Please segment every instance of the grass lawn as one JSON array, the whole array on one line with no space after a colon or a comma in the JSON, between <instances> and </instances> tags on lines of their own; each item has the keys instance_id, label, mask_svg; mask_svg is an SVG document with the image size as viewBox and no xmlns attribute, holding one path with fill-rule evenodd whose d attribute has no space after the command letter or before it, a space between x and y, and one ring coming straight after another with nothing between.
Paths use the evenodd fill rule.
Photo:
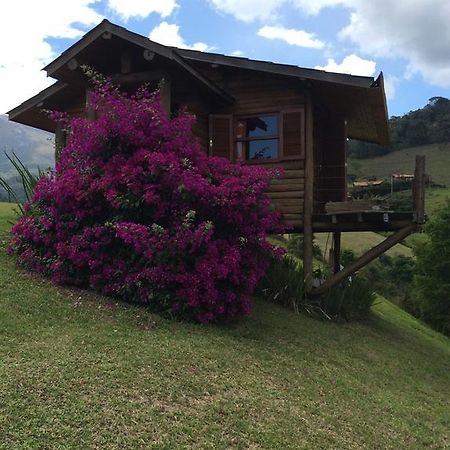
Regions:
<instances>
[{"instance_id":1,"label":"grass lawn","mask_svg":"<svg viewBox=\"0 0 450 450\"><path fill-rule=\"evenodd\" d=\"M342 248L345 249L353 250L356 256L360 256L366 251L382 242L385 238L385 237L375 232L346 232L342 234ZM315 233L315 241L323 251L327 248L329 252L332 241L332 237L327 235L329 233ZM408 247L401 244L397 244L386 252L389 256L401 255L406 256L412 256L412 250Z\"/></svg>"},{"instance_id":2,"label":"grass lawn","mask_svg":"<svg viewBox=\"0 0 450 450\"><path fill-rule=\"evenodd\" d=\"M11 226L17 219L17 215L15 212L16 208L15 204L9 203L4 203L0 202L0 232L4 236L10 230Z\"/></svg>"},{"instance_id":3,"label":"grass lawn","mask_svg":"<svg viewBox=\"0 0 450 450\"><path fill-rule=\"evenodd\" d=\"M431 188L426 190L425 204L426 208L427 214L431 217L443 207L446 205L446 201L450 199L450 188Z\"/></svg>"},{"instance_id":4,"label":"grass lawn","mask_svg":"<svg viewBox=\"0 0 450 450\"><path fill-rule=\"evenodd\" d=\"M82 291L57 288L48 282L17 269L4 250L6 235L3 231L0 264L0 449L204 449L363 449L404 449L445 448L449 443L450 405L449 340L431 330L381 298L375 307L373 318L365 323L341 324L325 322L295 314L263 301L256 301L254 314L232 325L204 326L167 320L136 306L125 305ZM1 206L1 215L7 216L6 206Z\"/></svg>"}]
</instances>

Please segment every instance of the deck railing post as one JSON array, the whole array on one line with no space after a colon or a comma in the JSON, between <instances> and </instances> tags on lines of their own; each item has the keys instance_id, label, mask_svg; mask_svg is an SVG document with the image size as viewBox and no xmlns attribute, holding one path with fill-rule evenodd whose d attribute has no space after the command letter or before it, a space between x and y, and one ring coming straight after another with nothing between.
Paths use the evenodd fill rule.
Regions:
<instances>
[{"instance_id":1,"label":"deck railing post","mask_svg":"<svg viewBox=\"0 0 450 450\"><path fill-rule=\"evenodd\" d=\"M416 155L416 162L414 178L413 189L413 198L415 218L415 222L418 224L423 224L425 221L425 156L421 155Z\"/></svg>"},{"instance_id":2,"label":"deck railing post","mask_svg":"<svg viewBox=\"0 0 450 450\"><path fill-rule=\"evenodd\" d=\"M311 94L308 90L306 97L306 124L305 128L306 132L305 153L305 180L304 203L304 224L303 263L303 273L305 285L305 291L307 294L312 291L313 273L313 230L312 223L313 207L314 185L314 165L313 142L313 108Z\"/></svg>"}]
</instances>

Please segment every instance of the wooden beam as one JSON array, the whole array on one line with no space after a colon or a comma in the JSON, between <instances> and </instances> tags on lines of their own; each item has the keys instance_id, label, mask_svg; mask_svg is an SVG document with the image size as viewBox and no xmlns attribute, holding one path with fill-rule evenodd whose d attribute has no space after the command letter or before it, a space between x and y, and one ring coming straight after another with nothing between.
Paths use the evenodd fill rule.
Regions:
<instances>
[{"instance_id":1,"label":"wooden beam","mask_svg":"<svg viewBox=\"0 0 450 450\"><path fill-rule=\"evenodd\" d=\"M313 231L312 226L313 204L314 178L313 130L313 106L310 88L306 93L305 136L305 175L303 231L304 236L303 251L303 274L306 293L310 293L312 289L313 273Z\"/></svg>"},{"instance_id":2,"label":"wooden beam","mask_svg":"<svg viewBox=\"0 0 450 450\"><path fill-rule=\"evenodd\" d=\"M155 52L154 52L149 49L144 49L143 52L143 56L146 61L151 61L153 60L155 56Z\"/></svg>"},{"instance_id":3,"label":"wooden beam","mask_svg":"<svg viewBox=\"0 0 450 450\"><path fill-rule=\"evenodd\" d=\"M97 115L96 111L91 107L89 100L89 95L90 89L86 89L86 99L85 103L86 107L86 117L87 119L92 121L96 119Z\"/></svg>"},{"instance_id":4,"label":"wooden beam","mask_svg":"<svg viewBox=\"0 0 450 450\"><path fill-rule=\"evenodd\" d=\"M393 234L364 254L355 261L325 281L322 285L311 292L311 295L317 296L322 294L356 272L363 267L398 243L412 233L417 229L417 224L413 223Z\"/></svg>"},{"instance_id":5,"label":"wooden beam","mask_svg":"<svg viewBox=\"0 0 450 450\"><path fill-rule=\"evenodd\" d=\"M121 57L121 73L124 74L129 74L132 70L131 58L130 53L126 50L122 50L120 57Z\"/></svg>"},{"instance_id":6,"label":"wooden beam","mask_svg":"<svg viewBox=\"0 0 450 450\"><path fill-rule=\"evenodd\" d=\"M168 74L165 70L156 69L156 70L140 72L115 74L112 76L113 82L122 85L139 85L148 82L158 82L162 79L168 78Z\"/></svg>"},{"instance_id":7,"label":"wooden beam","mask_svg":"<svg viewBox=\"0 0 450 450\"><path fill-rule=\"evenodd\" d=\"M169 116L170 116L171 112L171 80L168 78L163 78L160 83L159 86L162 104L164 109Z\"/></svg>"},{"instance_id":8,"label":"wooden beam","mask_svg":"<svg viewBox=\"0 0 450 450\"><path fill-rule=\"evenodd\" d=\"M413 214L411 212L411 219L407 219L391 221L387 223L383 222L376 223L371 221L365 221L361 223L357 223L349 221L347 222L339 222L335 223L329 222L313 222L313 232L345 232L378 231L383 231L387 232L392 231L396 231L409 225L413 222L412 218Z\"/></svg>"},{"instance_id":9,"label":"wooden beam","mask_svg":"<svg viewBox=\"0 0 450 450\"><path fill-rule=\"evenodd\" d=\"M341 232L334 232L333 235L333 272L334 274L338 273L341 269Z\"/></svg>"},{"instance_id":10,"label":"wooden beam","mask_svg":"<svg viewBox=\"0 0 450 450\"><path fill-rule=\"evenodd\" d=\"M58 160L60 155L63 148L65 147L66 143L66 134L61 125L61 124L58 123L55 130L55 149L54 147L55 153L54 152L55 160L55 164Z\"/></svg>"},{"instance_id":11,"label":"wooden beam","mask_svg":"<svg viewBox=\"0 0 450 450\"><path fill-rule=\"evenodd\" d=\"M79 67L79 64L77 60L78 59L72 58L68 63L67 65L70 71L74 71L75 70Z\"/></svg>"},{"instance_id":12,"label":"wooden beam","mask_svg":"<svg viewBox=\"0 0 450 450\"><path fill-rule=\"evenodd\" d=\"M414 178L414 187L413 191L414 205L415 219L416 223L421 224L425 223L425 156L421 155L416 155L416 164Z\"/></svg>"}]
</instances>

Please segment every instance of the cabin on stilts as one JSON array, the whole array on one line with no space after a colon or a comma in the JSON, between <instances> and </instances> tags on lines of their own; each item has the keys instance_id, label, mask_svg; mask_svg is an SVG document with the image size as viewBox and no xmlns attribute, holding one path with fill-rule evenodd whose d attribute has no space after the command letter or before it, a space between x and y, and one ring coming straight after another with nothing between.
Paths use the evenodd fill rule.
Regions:
<instances>
[{"instance_id":1,"label":"cabin on stilts","mask_svg":"<svg viewBox=\"0 0 450 450\"><path fill-rule=\"evenodd\" d=\"M388 143L388 119L382 73L377 78L347 75L282 64L164 46L105 20L44 68L49 76L58 81L8 113L11 120L52 132L56 135L56 154L64 144L64 132L45 115L44 109L65 111L72 115L85 114L88 85L81 66L87 65L111 78L125 90L131 90L145 83L161 87L163 103L168 113L174 113L183 106L197 117L193 132L208 153L242 163L284 168L284 178L273 181L268 193L276 209L280 211L294 233L304 233L304 274L307 291L312 295L321 293L356 271L416 230L424 221L424 157L417 158L413 187L413 206L409 213L373 208L365 202L348 201L346 174L346 146L349 138L382 144ZM342 271L340 264L341 233L367 230L395 232ZM320 287L313 289L313 233L331 232L333 236L333 260L334 274Z\"/></svg>"}]
</instances>

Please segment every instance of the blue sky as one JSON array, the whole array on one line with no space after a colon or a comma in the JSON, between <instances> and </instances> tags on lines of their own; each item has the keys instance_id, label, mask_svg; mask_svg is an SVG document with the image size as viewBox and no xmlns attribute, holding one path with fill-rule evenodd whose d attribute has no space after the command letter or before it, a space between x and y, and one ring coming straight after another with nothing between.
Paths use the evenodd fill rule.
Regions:
<instances>
[{"instance_id":1,"label":"blue sky","mask_svg":"<svg viewBox=\"0 0 450 450\"><path fill-rule=\"evenodd\" d=\"M40 69L104 18L165 44L286 63L332 71L374 76L384 71L390 115L399 115L422 106L433 96L450 97L450 2L446 0L330 0L42 0L17 0L2 4L0 14L0 112L5 112L38 92L52 83Z\"/></svg>"}]
</instances>

